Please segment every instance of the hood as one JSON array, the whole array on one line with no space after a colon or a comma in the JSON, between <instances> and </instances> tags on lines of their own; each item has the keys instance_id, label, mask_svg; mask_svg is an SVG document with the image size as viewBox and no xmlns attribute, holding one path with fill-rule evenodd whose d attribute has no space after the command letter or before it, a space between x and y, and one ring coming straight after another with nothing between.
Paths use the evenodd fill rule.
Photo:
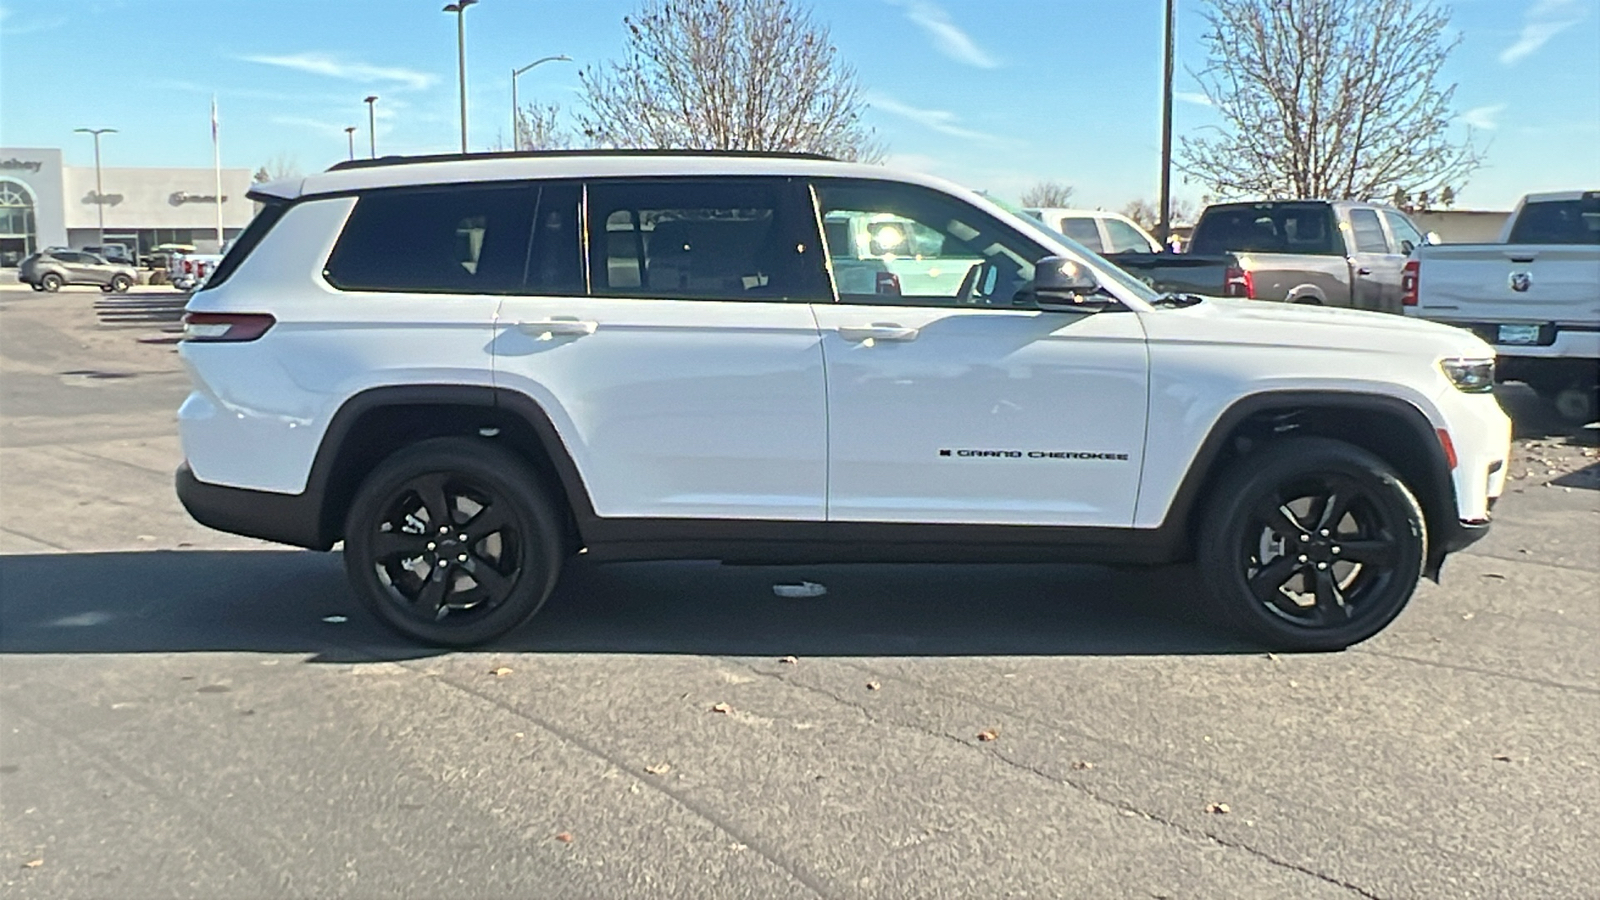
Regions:
<instances>
[{"instance_id":1,"label":"hood","mask_svg":"<svg viewBox=\"0 0 1600 900\"><path fill-rule=\"evenodd\" d=\"M1495 349L1465 329L1394 314L1263 301L1209 298L1203 303L1183 309L1158 309L1143 316L1150 340L1335 350L1406 355L1428 354L1438 357L1493 358Z\"/></svg>"}]
</instances>

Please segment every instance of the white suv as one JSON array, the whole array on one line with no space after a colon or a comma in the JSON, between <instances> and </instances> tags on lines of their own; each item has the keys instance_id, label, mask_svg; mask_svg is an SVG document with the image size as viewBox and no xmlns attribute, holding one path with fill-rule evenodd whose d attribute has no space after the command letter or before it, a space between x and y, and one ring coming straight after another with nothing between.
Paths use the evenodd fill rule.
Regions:
<instances>
[{"instance_id":1,"label":"white suv","mask_svg":"<svg viewBox=\"0 0 1600 900\"><path fill-rule=\"evenodd\" d=\"M595 561L686 558L771 562L1066 561L1196 565L1194 589L1230 621L1274 648L1337 648L1370 637L1399 614L1420 577L1483 533L1504 480L1510 425L1491 394L1494 351L1464 331L1386 315L1157 294L1059 234L939 179L803 156L653 152L578 152L369 160L253 190L264 209L189 306L181 352L195 386L179 413L185 456L177 491L194 518L219 529L325 551L341 540L354 591L381 620L418 640L453 646L486 641L520 625L544 603L564 561L581 550ZM867 280L848 290L831 261L860 253L828 244L826 222L891 220L916 232L919 278Z\"/></svg>"}]
</instances>

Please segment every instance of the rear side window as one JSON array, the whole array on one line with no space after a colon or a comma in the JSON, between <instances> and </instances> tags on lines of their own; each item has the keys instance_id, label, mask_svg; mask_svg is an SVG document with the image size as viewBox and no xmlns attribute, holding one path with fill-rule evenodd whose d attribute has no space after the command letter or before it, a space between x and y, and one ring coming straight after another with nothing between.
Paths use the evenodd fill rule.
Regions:
<instances>
[{"instance_id":1,"label":"rear side window","mask_svg":"<svg viewBox=\"0 0 1600 900\"><path fill-rule=\"evenodd\" d=\"M520 292L529 262L530 236L539 194L538 187L524 182L494 185L446 186L377 190L360 197L323 271L329 283L342 290L441 293L502 294Z\"/></svg>"},{"instance_id":2,"label":"rear side window","mask_svg":"<svg viewBox=\"0 0 1600 900\"><path fill-rule=\"evenodd\" d=\"M1314 255L1344 255L1344 249L1334 226L1332 208L1325 204L1261 203L1247 205L1212 207L1205 212L1193 235L1191 251L1198 254L1218 254L1232 252L1269 252Z\"/></svg>"},{"instance_id":3,"label":"rear side window","mask_svg":"<svg viewBox=\"0 0 1600 900\"><path fill-rule=\"evenodd\" d=\"M202 291L214 288L226 281L261 241L287 210L289 204L281 202L267 202L233 243L205 283Z\"/></svg>"},{"instance_id":4,"label":"rear side window","mask_svg":"<svg viewBox=\"0 0 1600 900\"><path fill-rule=\"evenodd\" d=\"M589 244L592 291L596 296L771 301L831 301L812 210L798 203L800 189L785 179L593 182L588 188Z\"/></svg>"},{"instance_id":5,"label":"rear side window","mask_svg":"<svg viewBox=\"0 0 1600 900\"><path fill-rule=\"evenodd\" d=\"M1517 218L1509 239L1509 243L1550 244L1600 244L1600 195L1591 195L1580 199L1526 203Z\"/></svg>"},{"instance_id":6,"label":"rear side window","mask_svg":"<svg viewBox=\"0 0 1600 900\"><path fill-rule=\"evenodd\" d=\"M1097 253L1105 250L1095 222L1092 218L1072 217L1066 217L1061 220L1061 232L1065 235Z\"/></svg>"},{"instance_id":7,"label":"rear side window","mask_svg":"<svg viewBox=\"0 0 1600 900\"><path fill-rule=\"evenodd\" d=\"M1425 239L1405 216L1393 210L1384 210L1383 215L1389 226L1390 230L1400 247L1400 252L1408 254L1416 247L1424 243Z\"/></svg>"},{"instance_id":8,"label":"rear side window","mask_svg":"<svg viewBox=\"0 0 1600 900\"><path fill-rule=\"evenodd\" d=\"M1389 252L1386 238L1376 210L1358 208L1350 210L1350 219L1357 252L1379 254L1385 254Z\"/></svg>"}]
</instances>

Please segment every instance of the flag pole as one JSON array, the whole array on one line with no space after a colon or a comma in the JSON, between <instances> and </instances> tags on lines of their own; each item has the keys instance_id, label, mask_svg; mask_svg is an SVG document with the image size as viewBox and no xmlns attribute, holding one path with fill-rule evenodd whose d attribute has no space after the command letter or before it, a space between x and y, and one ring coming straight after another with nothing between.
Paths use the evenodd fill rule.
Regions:
<instances>
[{"instance_id":1,"label":"flag pole","mask_svg":"<svg viewBox=\"0 0 1600 900\"><path fill-rule=\"evenodd\" d=\"M223 211L223 199L220 163L219 128L216 94L212 96L211 111L211 126L213 149L216 205L216 230L219 253L221 251L224 240Z\"/></svg>"}]
</instances>

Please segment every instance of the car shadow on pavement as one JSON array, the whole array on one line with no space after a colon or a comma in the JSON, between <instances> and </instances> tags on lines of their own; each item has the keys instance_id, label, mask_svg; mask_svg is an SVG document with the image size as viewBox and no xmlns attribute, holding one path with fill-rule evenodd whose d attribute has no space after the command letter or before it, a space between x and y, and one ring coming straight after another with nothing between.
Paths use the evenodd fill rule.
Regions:
<instances>
[{"instance_id":1,"label":"car shadow on pavement","mask_svg":"<svg viewBox=\"0 0 1600 900\"><path fill-rule=\"evenodd\" d=\"M594 565L577 562L569 568L553 598L532 622L486 648L500 651L787 656L1056 655L1222 654L1255 651L1254 647L1212 627L1195 608L1194 585L1172 571L1124 571L1095 566L1035 565L872 565L793 567L734 567L705 561ZM360 608L346 586L339 554L287 551L172 551L0 556L0 653L143 653L225 651L308 653L326 663L426 657L440 653L395 637ZM773 586L804 581L826 586L826 595L801 600L776 597Z\"/></svg>"},{"instance_id":2,"label":"car shadow on pavement","mask_svg":"<svg viewBox=\"0 0 1600 900\"><path fill-rule=\"evenodd\" d=\"M1600 429L1572 423L1562 419L1550 401L1539 396L1529 387L1520 383L1503 383L1495 386L1495 395L1502 408L1512 421L1514 439L1554 439L1568 444L1593 447L1600 443Z\"/></svg>"}]
</instances>

